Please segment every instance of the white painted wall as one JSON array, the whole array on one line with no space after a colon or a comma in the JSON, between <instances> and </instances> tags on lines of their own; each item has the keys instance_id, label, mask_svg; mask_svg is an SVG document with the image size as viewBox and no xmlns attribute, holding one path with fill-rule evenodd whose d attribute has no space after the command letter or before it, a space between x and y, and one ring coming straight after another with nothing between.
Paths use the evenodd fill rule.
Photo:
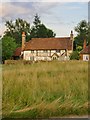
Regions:
<instances>
[{"instance_id":1,"label":"white painted wall","mask_svg":"<svg viewBox=\"0 0 90 120\"><path fill-rule=\"evenodd\" d=\"M38 55L37 57L37 53L36 55L37 51L35 49L33 53L32 53L31 49L30 51L24 51L24 57L23 55L24 60L29 60L34 59L35 61L40 60L49 60L47 61L52 60L51 56L55 53L56 53L56 50L50 50L52 51L49 50L48 49L46 53L44 50L38 50ZM65 53L65 50L60 50L60 52L57 52L58 56L61 56L61 54ZM69 57L69 55L71 51L68 51L68 55ZM62 57L58 58L58 61L60 58ZM63 56L66 58L67 58L67 57Z\"/></svg>"}]
</instances>

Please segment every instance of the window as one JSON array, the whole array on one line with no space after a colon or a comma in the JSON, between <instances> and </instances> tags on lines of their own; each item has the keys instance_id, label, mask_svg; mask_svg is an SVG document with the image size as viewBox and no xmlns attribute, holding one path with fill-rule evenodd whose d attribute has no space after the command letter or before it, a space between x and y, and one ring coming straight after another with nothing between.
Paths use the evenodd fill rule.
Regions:
<instances>
[{"instance_id":1,"label":"window","mask_svg":"<svg viewBox=\"0 0 90 120\"><path fill-rule=\"evenodd\" d=\"M55 51L58 53L60 53L60 50L58 49Z\"/></svg>"},{"instance_id":2,"label":"window","mask_svg":"<svg viewBox=\"0 0 90 120\"><path fill-rule=\"evenodd\" d=\"M55 56L54 55L53 60L56 60L58 58Z\"/></svg>"},{"instance_id":3,"label":"window","mask_svg":"<svg viewBox=\"0 0 90 120\"><path fill-rule=\"evenodd\" d=\"M31 56L30 59L32 62L34 60L34 56Z\"/></svg>"},{"instance_id":4,"label":"window","mask_svg":"<svg viewBox=\"0 0 90 120\"><path fill-rule=\"evenodd\" d=\"M31 53L34 53L34 50L31 50Z\"/></svg>"},{"instance_id":5,"label":"window","mask_svg":"<svg viewBox=\"0 0 90 120\"><path fill-rule=\"evenodd\" d=\"M49 51L45 50L43 51L46 53Z\"/></svg>"},{"instance_id":6,"label":"window","mask_svg":"<svg viewBox=\"0 0 90 120\"><path fill-rule=\"evenodd\" d=\"M89 61L89 55L83 55L83 60L85 61Z\"/></svg>"}]
</instances>

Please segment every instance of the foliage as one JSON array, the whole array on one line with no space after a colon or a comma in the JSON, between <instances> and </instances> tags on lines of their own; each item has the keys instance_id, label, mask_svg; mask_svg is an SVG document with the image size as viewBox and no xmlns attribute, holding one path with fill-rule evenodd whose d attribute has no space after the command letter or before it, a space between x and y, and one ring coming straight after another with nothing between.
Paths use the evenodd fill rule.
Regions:
<instances>
[{"instance_id":1,"label":"foliage","mask_svg":"<svg viewBox=\"0 0 90 120\"><path fill-rule=\"evenodd\" d=\"M30 40L32 38L41 38L42 36L42 38L46 37L44 38L49 37L55 37L56 34L50 29L48 29L45 25L41 23L40 17L36 14L33 22L34 25L30 28L30 23L28 23L28 22L24 20L19 18L14 21L16 22L11 21L13 20L7 21L6 20L6 25L5 23L7 30L5 32L5 36L9 36L15 39L15 40L19 47L20 45L21 47L22 34L23 30L26 34L26 41Z\"/></svg>"},{"instance_id":2,"label":"foliage","mask_svg":"<svg viewBox=\"0 0 90 120\"><path fill-rule=\"evenodd\" d=\"M41 23L40 16L39 18L38 14L36 14L34 19L33 23L36 29L37 28L38 30L38 28Z\"/></svg>"},{"instance_id":3,"label":"foliage","mask_svg":"<svg viewBox=\"0 0 90 120\"><path fill-rule=\"evenodd\" d=\"M2 38L2 59L3 61L7 59L11 59L12 56L17 46L15 42L15 39L11 38L11 37L6 36Z\"/></svg>"},{"instance_id":4,"label":"foliage","mask_svg":"<svg viewBox=\"0 0 90 120\"><path fill-rule=\"evenodd\" d=\"M82 46L77 46L76 51L80 52L82 50Z\"/></svg>"},{"instance_id":5,"label":"foliage","mask_svg":"<svg viewBox=\"0 0 90 120\"><path fill-rule=\"evenodd\" d=\"M57 61L47 62L41 62L29 64L22 64L21 60L20 62L14 65L4 65L3 68L3 88L2 101L3 109L2 114L3 112L3 117L10 117L15 118L13 117L22 118L40 118L40 117L44 118L51 117L57 117L73 115L79 115L83 114L84 115L89 113L87 112L88 106L88 75L87 77L88 71L88 62L78 61L67 61L61 62Z\"/></svg>"},{"instance_id":6,"label":"foliage","mask_svg":"<svg viewBox=\"0 0 90 120\"><path fill-rule=\"evenodd\" d=\"M74 59L79 60L79 52L77 51L73 51L73 52L70 56L71 61L72 60L76 60Z\"/></svg>"},{"instance_id":7,"label":"foliage","mask_svg":"<svg viewBox=\"0 0 90 120\"><path fill-rule=\"evenodd\" d=\"M90 22L88 22L88 33L87 37L88 41L88 44L90 44Z\"/></svg>"},{"instance_id":8,"label":"foliage","mask_svg":"<svg viewBox=\"0 0 90 120\"><path fill-rule=\"evenodd\" d=\"M77 31L77 37L76 35L75 40L76 46L83 46L84 39L86 39L86 40L89 45L90 40L89 35L90 37L90 30L89 32L90 26L89 22L88 24L86 20L83 20L79 23L78 24L75 28L76 33Z\"/></svg>"},{"instance_id":9,"label":"foliage","mask_svg":"<svg viewBox=\"0 0 90 120\"><path fill-rule=\"evenodd\" d=\"M0 38L0 64L2 61L2 40Z\"/></svg>"},{"instance_id":10,"label":"foliage","mask_svg":"<svg viewBox=\"0 0 90 120\"><path fill-rule=\"evenodd\" d=\"M17 18L15 22L11 21L13 20L7 21L6 20L6 24L5 24L7 28L7 30L5 32L5 36L9 36L15 39L16 42L19 46L21 44L22 36L22 34L23 30L26 34L27 38L26 40L29 40L30 36L30 23L29 23L26 21L22 19L18 18L18 20Z\"/></svg>"},{"instance_id":11,"label":"foliage","mask_svg":"<svg viewBox=\"0 0 90 120\"><path fill-rule=\"evenodd\" d=\"M42 24L38 15L36 13L34 20L33 24L34 24L31 29L31 33L30 31L31 35L30 33L31 38L42 38L55 37L56 34L51 30L47 28L44 24Z\"/></svg>"}]
</instances>

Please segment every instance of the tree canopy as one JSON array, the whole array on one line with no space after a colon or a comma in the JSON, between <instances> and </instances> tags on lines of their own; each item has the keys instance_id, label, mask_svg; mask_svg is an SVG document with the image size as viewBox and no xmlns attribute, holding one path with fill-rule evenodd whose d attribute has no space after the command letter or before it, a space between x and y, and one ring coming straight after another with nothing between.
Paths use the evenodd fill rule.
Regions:
<instances>
[{"instance_id":1,"label":"tree canopy","mask_svg":"<svg viewBox=\"0 0 90 120\"><path fill-rule=\"evenodd\" d=\"M51 37L55 37L56 34L50 29L48 29L45 25L41 23L40 17L39 17L37 13L34 18L33 25L30 29L30 23L28 23L28 22L24 20L19 18L17 19L13 22L12 20L8 21L6 21L6 25L5 23L7 30L6 28L5 35L5 36L9 36L15 39L15 40L19 47L20 45L21 47L22 34L23 30L26 34L26 41L28 41L32 38L42 38Z\"/></svg>"},{"instance_id":2,"label":"tree canopy","mask_svg":"<svg viewBox=\"0 0 90 120\"><path fill-rule=\"evenodd\" d=\"M30 23L29 23L26 21L22 19L19 18L14 21L16 22L11 21L13 20L7 21L6 20L6 25L5 23L7 30L5 32L5 36L9 36L15 39L16 42L19 46L21 43L22 37L21 39L23 30L26 34L27 38L26 40L29 40L30 36Z\"/></svg>"},{"instance_id":3,"label":"tree canopy","mask_svg":"<svg viewBox=\"0 0 90 120\"><path fill-rule=\"evenodd\" d=\"M2 59L3 61L7 59L10 59L12 57L15 50L17 46L15 42L15 39L14 39L9 36L5 36L1 39L2 43Z\"/></svg>"},{"instance_id":4,"label":"tree canopy","mask_svg":"<svg viewBox=\"0 0 90 120\"><path fill-rule=\"evenodd\" d=\"M7 30L6 28L5 34L1 40L2 42L2 59L4 60L9 59L11 58L16 47L21 46L22 38L22 32L25 32L26 36L26 41L28 41L32 38L42 38L51 37L55 37L56 34L50 29L48 29L45 25L41 23L40 17L36 14L34 18L33 25L30 29L30 23L28 23L28 22L24 20L19 18L14 21L10 20L11 21L6 21L6 25L5 23Z\"/></svg>"},{"instance_id":5,"label":"tree canopy","mask_svg":"<svg viewBox=\"0 0 90 120\"><path fill-rule=\"evenodd\" d=\"M76 35L75 40L76 46L83 46L84 39L86 39L88 45L90 42L90 24L85 20L83 20L79 23L78 24L75 28L76 33L77 31L77 37Z\"/></svg>"},{"instance_id":6,"label":"tree canopy","mask_svg":"<svg viewBox=\"0 0 90 120\"><path fill-rule=\"evenodd\" d=\"M33 26L31 28L30 37L33 38L44 38L51 37L55 37L56 34L50 29L48 29L45 25L41 23L40 17L36 14L33 22Z\"/></svg>"}]
</instances>

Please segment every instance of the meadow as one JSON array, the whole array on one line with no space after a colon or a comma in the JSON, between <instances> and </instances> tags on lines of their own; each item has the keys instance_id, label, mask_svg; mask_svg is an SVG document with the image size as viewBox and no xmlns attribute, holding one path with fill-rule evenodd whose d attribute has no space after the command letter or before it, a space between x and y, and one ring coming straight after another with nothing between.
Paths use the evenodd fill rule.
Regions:
<instances>
[{"instance_id":1,"label":"meadow","mask_svg":"<svg viewBox=\"0 0 90 120\"><path fill-rule=\"evenodd\" d=\"M3 117L10 117L15 118L13 117L22 118L43 118L58 117L74 115L87 115L88 113L88 62L78 61L68 61L64 62L55 61L51 62L40 62L36 63L28 64L19 63L14 65L11 64L7 65L3 65L2 70L2 79L3 89L2 98L3 104L2 102L3 113Z\"/></svg>"}]
</instances>

